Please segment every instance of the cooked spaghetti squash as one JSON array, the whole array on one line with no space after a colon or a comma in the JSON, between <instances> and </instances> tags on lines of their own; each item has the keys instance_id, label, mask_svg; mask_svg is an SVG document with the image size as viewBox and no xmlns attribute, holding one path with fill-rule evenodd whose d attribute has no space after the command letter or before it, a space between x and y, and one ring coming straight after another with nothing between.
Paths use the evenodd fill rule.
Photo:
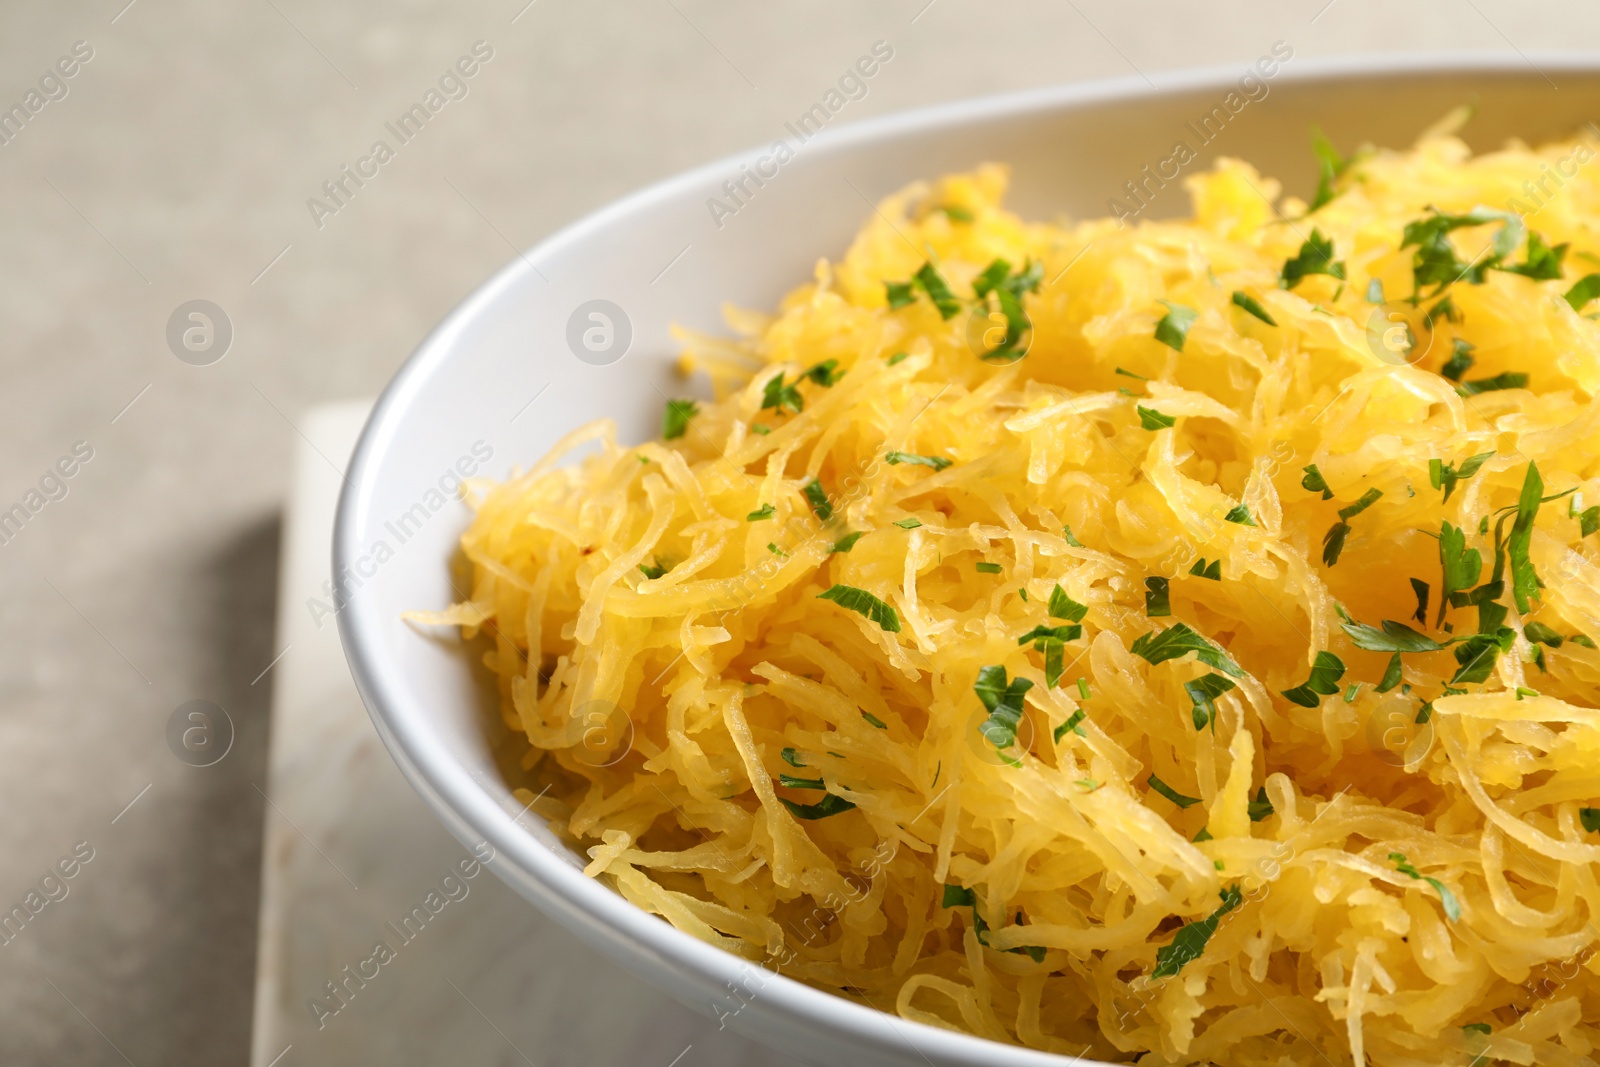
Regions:
<instances>
[{"instance_id":1,"label":"cooked spaghetti squash","mask_svg":"<svg viewBox=\"0 0 1600 1067\"><path fill-rule=\"evenodd\" d=\"M677 927L761 965L903 1017L1040 1049L1139 1064L1591 1064L1600 1034L1600 650L1600 196L1590 140L1474 155L1444 126L1407 151L1365 150L1346 160L1320 142L1322 183L1305 201L1235 159L1189 180L1193 215L1178 221L1034 223L1005 211L1006 169L994 165L906 189L869 214L853 244L769 314L729 310L733 339L684 335L683 371L708 376L715 399L665 403L661 440L626 443L609 422L583 427L516 478L468 487L476 517L460 542L472 585L449 611L414 616L483 636L506 724L526 739L524 801L590 857L588 872Z\"/></svg>"}]
</instances>

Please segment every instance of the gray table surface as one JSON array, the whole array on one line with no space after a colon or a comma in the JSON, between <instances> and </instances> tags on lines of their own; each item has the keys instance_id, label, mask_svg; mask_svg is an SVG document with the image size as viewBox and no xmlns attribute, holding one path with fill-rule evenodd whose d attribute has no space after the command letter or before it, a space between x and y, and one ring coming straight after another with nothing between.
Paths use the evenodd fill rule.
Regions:
<instances>
[{"instance_id":1,"label":"gray table surface","mask_svg":"<svg viewBox=\"0 0 1600 1067\"><path fill-rule=\"evenodd\" d=\"M19 104L80 40L93 56L35 100L38 110L0 155L0 512L22 502L64 455L93 451L0 553L0 911L21 903L80 841L94 855L0 951L0 1063L215 1064L243 1062L249 1042L262 819L279 514L298 414L317 401L375 393L428 328L516 249L629 190L694 164L774 137L880 38L896 50L848 118L1001 90L1214 64L1243 66L1281 38L1302 58L1363 51L1567 49L1600 42L1600 8L1571 2L1312 0L1228 4L925 0L718 5L707 0L314 2L309 0L96 0L0 6L0 105ZM494 53L453 99L335 214L316 219L306 205L479 40ZM166 737L173 710L195 698L225 706L238 732L226 759L201 769L175 759ZM221 306L234 332L225 359L200 367L176 359L165 336L174 309L200 297Z\"/></svg>"}]
</instances>

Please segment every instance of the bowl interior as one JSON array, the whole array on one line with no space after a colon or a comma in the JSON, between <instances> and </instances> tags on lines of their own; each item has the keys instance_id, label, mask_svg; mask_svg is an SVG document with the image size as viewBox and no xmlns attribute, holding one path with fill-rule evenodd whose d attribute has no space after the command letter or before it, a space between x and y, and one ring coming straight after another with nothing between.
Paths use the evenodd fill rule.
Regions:
<instances>
[{"instance_id":1,"label":"bowl interior","mask_svg":"<svg viewBox=\"0 0 1600 1067\"><path fill-rule=\"evenodd\" d=\"M665 398L698 391L674 375L670 324L719 333L723 303L767 310L823 256L837 257L878 199L911 181L996 160L1012 166L1010 206L1026 217L1097 216L1114 211L1113 198L1140 209L1128 186L1142 188L1144 217L1172 216L1188 210L1182 179L1222 155L1242 157L1303 195L1315 185L1308 129L1317 124L1342 148L1408 145L1420 130L1463 102L1478 106L1463 135L1480 151L1516 137L1535 142L1584 125L1600 76L1592 59L1513 56L1449 61L1402 59L1318 64L1302 59L1146 81L1124 80L951 105L800 137L775 122L772 144L662 183L587 218L519 257L468 299L422 344L384 394L353 458L339 514L334 564L343 598L340 627L358 685L386 744L414 784L464 844L488 841L499 853L492 867L525 895L609 954L704 1010L727 1002L725 982L749 978L752 967L671 929L580 874L581 863L515 801L498 773L485 726L485 696L460 642L401 622L403 609L443 607L459 597L447 566L469 514L453 492L463 475L502 476L541 457L558 438L591 419L612 417L626 442L656 436ZM812 1062L1045 1064L1064 1060L908 1023L758 971L761 993L727 1022ZM1174 174L1180 141L1195 154Z\"/></svg>"}]
</instances>

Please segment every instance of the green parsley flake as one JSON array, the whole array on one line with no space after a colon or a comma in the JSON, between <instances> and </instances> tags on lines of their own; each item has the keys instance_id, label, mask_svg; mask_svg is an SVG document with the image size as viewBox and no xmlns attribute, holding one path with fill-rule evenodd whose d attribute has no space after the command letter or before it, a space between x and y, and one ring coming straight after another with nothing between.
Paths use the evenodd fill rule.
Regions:
<instances>
[{"instance_id":1,"label":"green parsley flake","mask_svg":"<svg viewBox=\"0 0 1600 1067\"><path fill-rule=\"evenodd\" d=\"M1164 782L1156 775L1152 773L1147 780L1147 784L1155 791L1169 800L1180 808L1185 809L1201 802L1200 798L1190 797L1176 791Z\"/></svg>"},{"instance_id":2,"label":"green parsley flake","mask_svg":"<svg viewBox=\"0 0 1600 1067\"><path fill-rule=\"evenodd\" d=\"M1450 889L1437 879L1423 875L1408 861L1403 853L1393 852L1387 857L1396 863L1396 870L1416 880L1422 880L1434 887L1440 895L1447 918L1452 921L1459 920L1461 913L1460 904Z\"/></svg>"},{"instance_id":3,"label":"green parsley flake","mask_svg":"<svg viewBox=\"0 0 1600 1067\"><path fill-rule=\"evenodd\" d=\"M913 517L894 522L893 525L906 530L910 530L920 528L923 524L917 519Z\"/></svg>"},{"instance_id":4,"label":"green parsley flake","mask_svg":"<svg viewBox=\"0 0 1600 1067\"><path fill-rule=\"evenodd\" d=\"M1257 300L1242 291L1233 291L1231 298L1232 303L1268 325L1276 327L1277 323Z\"/></svg>"},{"instance_id":5,"label":"green parsley flake","mask_svg":"<svg viewBox=\"0 0 1600 1067\"><path fill-rule=\"evenodd\" d=\"M1146 615L1151 618L1167 617L1172 614L1170 603L1169 580L1163 577L1153 576L1145 578L1146 591L1145 596Z\"/></svg>"},{"instance_id":6,"label":"green parsley flake","mask_svg":"<svg viewBox=\"0 0 1600 1067\"><path fill-rule=\"evenodd\" d=\"M1196 560L1187 573L1191 575L1215 581L1221 581L1221 563L1220 559L1208 562L1203 556Z\"/></svg>"},{"instance_id":7,"label":"green parsley flake","mask_svg":"<svg viewBox=\"0 0 1600 1067\"><path fill-rule=\"evenodd\" d=\"M898 633L901 629L900 621L894 608L865 590L842 584L835 584L817 598L831 601L846 609L854 611L880 626L885 632Z\"/></svg>"},{"instance_id":8,"label":"green parsley flake","mask_svg":"<svg viewBox=\"0 0 1600 1067\"><path fill-rule=\"evenodd\" d=\"M684 399L668 399L663 416L662 435L664 439L669 440L683 437L691 419L699 413L699 406L695 401Z\"/></svg>"},{"instance_id":9,"label":"green parsley flake","mask_svg":"<svg viewBox=\"0 0 1600 1067\"><path fill-rule=\"evenodd\" d=\"M1069 731L1081 737L1086 737L1086 733L1081 726L1086 717L1086 710L1079 708L1073 712L1070 717L1053 731L1053 740L1058 744Z\"/></svg>"},{"instance_id":10,"label":"green parsley flake","mask_svg":"<svg viewBox=\"0 0 1600 1067\"><path fill-rule=\"evenodd\" d=\"M1156 410L1137 405L1136 409L1143 429L1153 431L1171 427L1175 425L1176 417L1163 414Z\"/></svg>"},{"instance_id":11,"label":"green parsley flake","mask_svg":"<svg viewBox=\"0 0 1600 1067\"><path fill-rule=\"evenodd\" d=\"M1088 606L1073 600L1058 584L1053 587L1048 603L1048 611L1051 617L1065 619L1074 623L1082 621L1088 610Z\"/></svg>"},{"instance_id":12,"label":"green parsley flake","mask_svg":"<svg viewBox=\"0 0 1600 1067\"><path fill-rule=\"evenodd\" d=\"M1578 280L1564 295L1564 299L1574 310L1580 312L1590 302L1600 296L1600 273L1591 273Z\"/></svg>"},{"instance_id":13,"label":"green parsley flake","mask_svg":"<svg viewBox=\"0 0 1600 1067\"><path fill-rule=\"evenodd\" d=\"M1452 343L1452 355L1441 368L1440 374L1453 381L1459 382L1463 374L1475 364L1475 357L1471 354L1476 346L1460 338L1453 338Z\"/></svg>"},{"instance_id":14,"label":"green parsley flake","mask_svg":"<svg viewBox=\"0 0 1600 1067\"><path fill-rule=\"evenodd\" d=\"M1016 732L1022 718L1024 695L1034 685L1031 680L1019 677L1008 682L1006 668L1000 664L981 667L973 689L990 716L979 726L979 733L992 744L1003 759L1014 765L1020 765L1020 760L1005 755L1005 750L1016 743Z\"/></svg>"},{"instance_id":15,"label":"green parsley flake","mask_svg":"<svg viewBox=\"0 0 1600 1067\"><path fill-rule=\"evenodd\" d=\"M1154 339L1180 352L1183 351L1188 333L1198 316L1198 312L1190 307L1160 299L1160 302L1168 308L1167 314L1158 322L1154 332Z\"/></svg>"},{"instance_id":16,"label":"green parsley flake","mask_svg":"<svg viewBox=\"0 0 1600 1067\"><path fill-rule=\"evenodd\" d=\"M1242 504L1238 504L1228 511L1224 517L1225 521L1256 528L1257 524L1246 506Z\"/></svg>"},{"instance_id":17,"label":"green parsley flake","mask_svg":"<svg viewBox=\"0 0 1600 1067\"><path fill-rule=\"evenodd\" d=\"M1157 966L1151 973L1152 980L1176 976L1186 964L1201 956L1224 916L1241 905L1243 898L1238 884L1219 891L1222 905L1207 918L1185 924L1168 944L1157 950Z\"/></svg>"},{"instance_id":18,"label":"green parsley flake","mask_svg":"<svg viewBox=\"0 0 1600 1067\"><path fill-rule=\"evenodd\" d=\"M940 457L930 457L898 451L891 451L886 454L885 459L890 465L909 464L927 466L937 472L942 471L952 465L953 461Z\"/></svg>"},{"instance_id":19,"label":"green parsley flake","mask_svg":"<svg viewBox=\"0 0 1600 1067\"><path fill-rule=\"evenodd\" d=\"M819 803L807 805L798 804L785 798L778 798L794 817L804 820L816 820L829 817L856 808L855 804L835 794L829 793Z\"/></svg>"},{"instance_id":20,"label":"green parsley flake","mask_svg":"<svg viewBox=\"0 0 1600 1067\"><path fill-rule=\"evenodd\" d=\"M1344 262L1334 260L1334 244L1331 238L1326 237L1317 229L1313 229L1312 234L1303 243L1297 255L1284 263L1281 272L1281 283L1284 288L1293 289L1307 276L1321 274L1343 281L1346 277Z\"/></svg>"},{"instance_id":21,"label":"green parsley flake","mask_svg":"<svg viewBox=\"0 0 1600 1067\"><path fill-rule=\"evenodd\" d=\"M798 768L803 768L807 766L800 758L795 748L791 747L786 747L781 751L780 755L783 760L791 766Z\"/></svg>"},{"instance_id":22,"label":"green parsley flake","mask_svg":"<svg viewBox=\"0 0 1600 1067\"><path fill-rule=\"evenodd\" d=\"M862 718L870 725L881 730L887 730L887 724L883 721L870 713L863 710L861 713Z\"/></svg>"},{"instance_id":23,"label":"green parsley flake","mask_svg":"<svg viewBox=\"0 0 1600 1067\"><path fill-rule=\"evenodd\" d=\"M1313 492L1322 492L1324 500L1331 499L1334 495L1315 463L1303 468L1305 474L1301 482L1303 488Z\"/></svg>"},{"instance_id":24,"label":"green parsley flake","mask_svg":"<svg viewBox=\"0 0 1600 1067\"><path fill-rule=\"evenodd\" d=\"M979 573L994 574L1002 573L1003 568L1000 564L990 562L980 561L975 564L975 568Z\"/></svg>"},{"instance_id":25,"label":"green parsley flake","mask_svg":"<svg viewBox=\"0 0 1600 1067\"><path fill-rule=\"evenodd\" d=\"M1214 702L1216 697L1235 688L1236 684L1232 680L1217 674L1209 673L1184 684L1184 688L1193 705L1192 714L1195 730L1202 730L1210 723L1214 733L1217 714L1217 709Z\"/></svg>"},{"instance_id":26,"label":"green parsley flake","mask_svg":"<svg viewBox=\"0 0 1600 1067\"><path fill-rule=\"evenodd\" d=\"M1135 639L1129 651L1140 656L1153 665L1181 657L1193 651L1200 662L1238 678L1244 677L1244 672L1220 649L1184 623L1180 622L1160 632L1151 631Z\"/></svg>"},{"instance_id":27,"label":"green parsley flake","mask_svg":"<svg viewBox=\"0 0 1600 1067\"><path fill-rule=\"evenodd\" d=\"M901 351L896 353L889 358L886 365L891 367L908 358L909 358L909 353L905 351Z\"/></svg>"},{"instance_id":28,"label":"green parsley flake","mask_svg":"<svg viewBox=\"0 0 1600 1067\"><path fill-rule=\"evenodd\" d=\"M838 359L828 359L812 367L803 373L802 377L806 378L819 385L826 387L831 387L842 377L844 372L837 371Z\"/></svg>"},{"instance_id":29,"label":"green parsley flake","mask_svg":"<svg viewBox=\"0 0 1600 1067\"><path fill-rule=\"evenodd\" d=\"M1317 708L1320 703L1320 697L1336 694L1339 690L1339 681L1346 669L1341 659L1330 651L1318 651L1308 680L1299 686L1283 691L1282 695L1296 705L1308 708Z\"/></svg>"},{"instance_id":30,"label":"green parsley flake","mask_svg":"<svg viewBox=\"0 0 1600 1067\"><path fill-rule=\"evenodd\" d=\"M861 538L866 535L864 531L850 532L834 544L829 553L848 553Z\"/></svg>"},{"instance_id":31,"label":"green parsley flake","mask_svg":"<svg viewBox=\"0 0 1600 1067\"><path fill-rule=\"evenodd\" d=\"M798 414L804 409L804 399L796 387L797 382L786 385L783 380L784 375L780 373L767 381L764 387L762 410L771 409L780 413L785 410Z\"/></svg>"},{"instance_id":32,"label":"green parsley flake","mask_svg":"<svg viewBox=\"0 0 1600 1067\"><path fill-rule=\"evenodd\" d=\"M754 511L747 515L747 521L760 521L772 518L775 513L775 506L769 503Z\"/></svg>"},{"instance_id":33,"label":"green parsley flake","mask_svg":"<svg viewBox=\"0 0 1600 1067\"><path fill-rule=\"evenodd\" d=\"M814 478L802 487L802 493L806 498L813 512L820 521L826 522L833 516L833 509L826 492L819 480Z\"/></svg>"}]
</instances>

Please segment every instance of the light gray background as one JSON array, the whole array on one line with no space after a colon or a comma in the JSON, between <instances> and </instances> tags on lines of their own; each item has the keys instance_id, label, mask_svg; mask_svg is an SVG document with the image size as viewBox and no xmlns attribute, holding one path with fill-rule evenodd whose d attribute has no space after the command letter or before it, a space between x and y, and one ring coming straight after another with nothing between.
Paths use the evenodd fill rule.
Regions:
<instances>
[{"instance_id":1,"label":"light gray background","mask_svg":"<svg viewBox=\"0 0 1600 1067\"><path fill-rule=\"evenodd\" d=\"M519 248L630 189L739 148L772 141L879 38L896 54L843 119L1002 90L1219 63L1244 65L1281 38L1302 58L1364 51L1564 49L1600 41L1600 8L1572 2L1296 0L1231 4L921 0L717 4L706 1L481 0L320 3L294 0L67 0L0 6L0 105L15 102L79 39L95 57L0 155L0 511L14 503L78 440L90 442L95 457L0 555L0 911L10 908L78 841L90 841L96 857L0 956L0 1063L215 1064L243 1062L249 1042L269 691L279 514L297 415L313 402L375 393L434 321ZM305 203L480 38L495 49L464 100L452 102L335 216L316 228ZM225 705L239 730L232 752L216 766L196 770L169 753L164 730L173 708L196 697ZM212 367L186 366L166 349L165 324L174 307L200 297L223 306L236 332L230 353Z\"/></svg>"}]
</instances>

